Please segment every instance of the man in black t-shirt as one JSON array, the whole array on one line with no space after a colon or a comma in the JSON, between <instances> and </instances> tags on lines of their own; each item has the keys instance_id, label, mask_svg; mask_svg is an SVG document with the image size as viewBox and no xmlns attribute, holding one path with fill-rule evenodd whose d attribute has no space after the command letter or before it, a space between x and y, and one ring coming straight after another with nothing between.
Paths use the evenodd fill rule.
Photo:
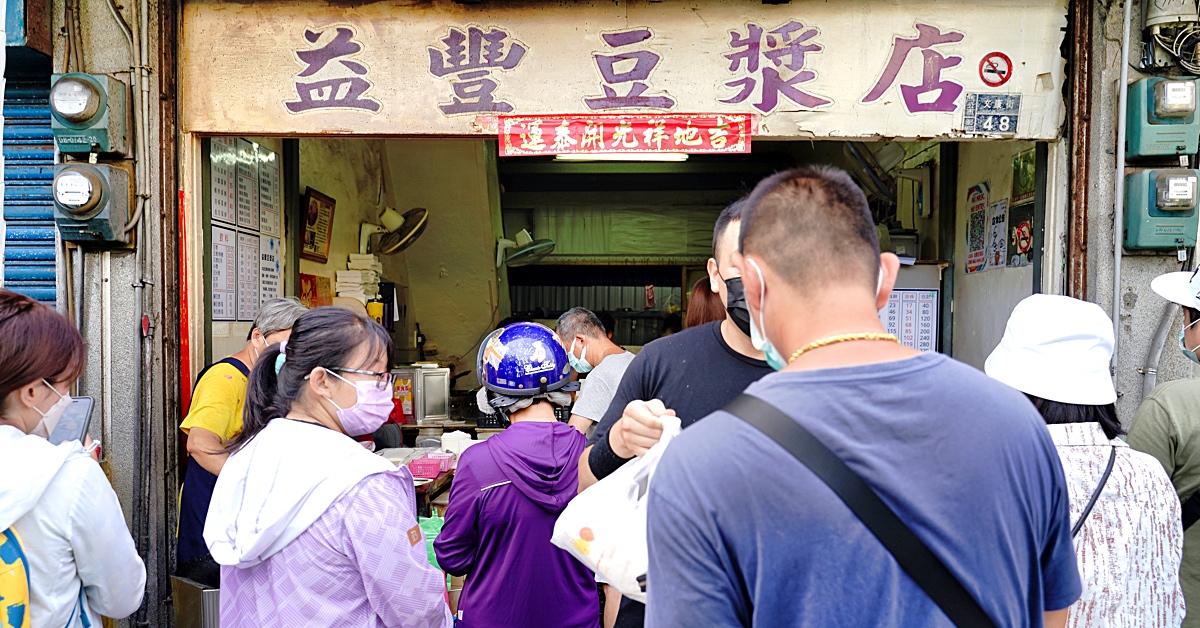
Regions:
<instances>
[{"instance_id":1,"label":"man in black t-shirt","mask_svg":"<svg viewBox=\"0 0 1200 628\"><path fill-rule=\"evenodd\" d=\"M610 474L634 457L643 455L662 435L662 423L657 417L669 410L680 417L683 428L723 407L750 384L772 371L764 360L763 352L753 349L749 335L749 318L739 272L730 265L730 256L737 250L743 204L741 200L722 211L714 229L713 257L707 262L711 287L727 305L726 319L688 329L651 342L631 362L606 413L597 426L579 462L580 491ZM615 628L634 628L644 625L644 605L627 599L622 601Z\"/></svg>"}]
</instances>

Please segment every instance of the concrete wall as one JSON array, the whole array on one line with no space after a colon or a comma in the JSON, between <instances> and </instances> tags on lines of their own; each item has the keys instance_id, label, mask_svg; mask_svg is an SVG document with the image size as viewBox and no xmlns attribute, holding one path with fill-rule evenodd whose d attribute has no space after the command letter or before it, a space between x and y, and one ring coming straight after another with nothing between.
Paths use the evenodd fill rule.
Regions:
<instances>
[{"instance_id":1,"label":"concrete wall","mask_svg":"<svg viewBox=\"0 0 1200 628\"><path fill-rule=\"evenodd\" d=\"M1093 96L1088 253L1088 300L1098 303L1111 313L1113 304L1113 243L1115 156L1119 75L1121 71L1122 4L1114 1L1109 7L1098 2L1094 19L1092 84ZM1167 303L1150 289L1150 281L1159 274L1180 269L1173 255L1147 257L1126 255L1122 260L1119 320L1117 387L1119 395L1118 410L1122 421L1128 424L1142 399L1143 376L1138 371L1149 358L1152 339ZM1174 341L1183 320L1176 307L1168 312L1174 319L1158 368L1158 382L1193 376L1193 364L1181 356ZM1136 69L1140 53L1140 2L1132 6L1133 17L1129 80L1133 81L1142 76Z\"/></svg>"},{"instance_id":2,"label":"concrete wall","mask_svg":"<svg viewBox=\"0 0 1200 628\"><path fill-rule=\"evenodd\" d=\"M66 264L65 290L78 290L81 313L79 325L88 346L88 363L76 393L97 399L89 433L104 444L102 466L109 476L132 530L135 522L134 510L141 494L148 529L132 531L147 568L148 582L141 620L146 625L169 625L169 572L173 550L176 480L174 469L177 438L179 362L167 364L179 342L173 295L179 281L176 267L162 262L175 242L176 193L171 184L163 185L163 173L173 173L175 164L162 161L164 138L169 139L174 130L163 131L160 112L172 108L173 94L158 98L165 91L164 74L171 75L174 69L159 67L159 51L163 44L158 37L164 9L152 0L147 15L149 84L146 177L143 188L147 192L140 243L146 261L139 270L133 251L59 253ZM133 62L130 47L105 0L78 0L78 63L66 59L67 22L63 2L52 2L54 72L111 73L128 83ZM141 304L148 317L149 339L143 342L138 314L139 291L134 285L144 286ZM119 13L126 23L137 24L136 3L123 2ZM69 277L74 259L79 259L83 281L76 283ZM143 369L141 351L145 348L150 354L148 365ZM133 617L116 625L133 625Z\"/></svg>"},{"instance_id":3,"label":"concrete wall","mask_svg":"<svg viewBox=\"0 0 1200 628\"><path fill-rule=\"evenodd\" d=\"M422 331L438 349L437 361L451 361L473 370L480 339L509 311L507 284L499 287L495 262L496 240L502 233L498 185L495 175L494 146L482 140L398 140L386 142L386 152L397 209L423 206L431 212L425 233L406 251L410 289L409 321L421 324Z\"/></svg>"},{"instance_id":4,"label":"concrete wall","mask_svg":"<svg viewBox=\"0 0 1200 628\"><path fill-rule=\"evenodd\" d=\"M967 275L965 271L966 251L966 233L968 218L966 191L973 185L985 181L990 182L989 204L1010 197L1013 173L1013 156L1034 146L1033 142L980 142L960 144L959 149L958 197L955 201L956 213L955 257L953 268L955 275L953 353L956 359L981 369L986 358L999 342L1012 309L1022 299L1033 292L1033 266L996 268Z\"/></svg>"}]
</instances>

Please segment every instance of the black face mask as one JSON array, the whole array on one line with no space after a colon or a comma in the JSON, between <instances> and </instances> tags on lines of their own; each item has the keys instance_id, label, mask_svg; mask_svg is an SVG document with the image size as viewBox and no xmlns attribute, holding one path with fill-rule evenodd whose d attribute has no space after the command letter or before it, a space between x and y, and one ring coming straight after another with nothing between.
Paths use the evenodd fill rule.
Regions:
<instances>
[{"instance_id":1,"label":"black face mask","mask_svg":"<svg viewBox=\"0 0 1200 628\"><path fill-rule=\"evenodd\" d=\"M741 277L724 280L727 290L727 301L726 310L735 324L746 336L750 336L750 315L746 303L744 289Z\"/></svg>"}]
</instances>

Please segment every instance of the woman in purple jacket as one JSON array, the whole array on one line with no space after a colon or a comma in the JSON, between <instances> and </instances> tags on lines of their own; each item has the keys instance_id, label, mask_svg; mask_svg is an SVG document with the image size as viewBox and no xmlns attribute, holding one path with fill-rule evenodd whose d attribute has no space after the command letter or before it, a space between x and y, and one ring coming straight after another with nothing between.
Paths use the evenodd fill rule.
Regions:
<instances>
[{"instance_id":1,"label":"woman in purple jacket","mask_svg":"<svg viewBox=\"0 0 1200 628\"><path fill-rule=\"evenodd\" d=\"M526 628L592 628L598 625L599 602L593 574L582 564L550 542L554 521L577 491L577 463L587 441L577 430L555 419L554 407L569 405L570 368L564 348L550 329L535 323L516 323L493 332L481 347L478 367L482 382L478 405L486 412L503 414L512 424L507 430L465 451L459 461L444 526L433 544L440 566L454 576L468 576L460 601L457 625L461 628L521 627Z\"/></svg>"}]
</instances>

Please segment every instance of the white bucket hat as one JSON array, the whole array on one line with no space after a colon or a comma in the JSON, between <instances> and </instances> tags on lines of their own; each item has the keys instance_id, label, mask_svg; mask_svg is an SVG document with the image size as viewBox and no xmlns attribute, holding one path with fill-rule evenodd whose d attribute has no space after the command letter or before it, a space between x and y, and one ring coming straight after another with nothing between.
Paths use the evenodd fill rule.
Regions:
<instances>
[{"instance_id":1,"label":"white bucket hat","mask_svg":"<svg viewBox=\"0 0 1200 628\"><path fill-rule=\"evenodd\" d=\"M985 371L988 375L1026 394L1057 402L1081 405L1106 405L1114 403L1117 398L1109 367L1114 345L1114 333L1112 321L1098 305L1064 296L1034 295L1021 301L1013 310L1001 342L986 360Z\"/></svg>"},{"instance_id":2,"label":"white bucket hat","mask_svg":"<svg viewBox=\"0 0 1200 628\"><path fill-rule=\"evenodd\" d=\"M1172 302L1195 309L1200 309L1200 275L1196 272L1171 272L1156 277L1151 284L1152 289L1162 297Z\"/></svg>"}]
</instances>

